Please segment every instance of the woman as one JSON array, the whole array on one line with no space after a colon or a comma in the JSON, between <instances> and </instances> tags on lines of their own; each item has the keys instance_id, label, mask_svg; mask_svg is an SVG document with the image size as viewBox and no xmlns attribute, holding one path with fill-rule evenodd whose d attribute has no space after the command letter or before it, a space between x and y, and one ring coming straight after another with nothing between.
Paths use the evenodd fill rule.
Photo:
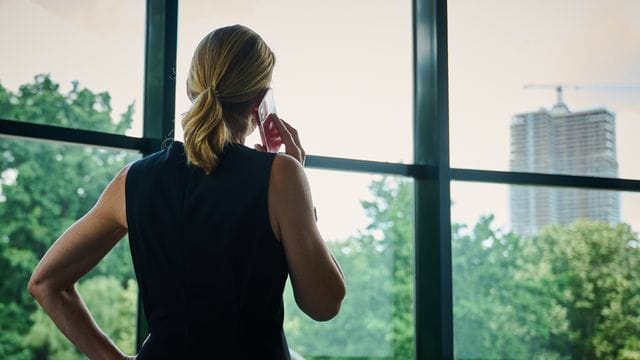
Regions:
<instances>
[{"instance_id":1,"label":"woman","mask_svg":"<svg viewBox=\"0 0 640 360\"><path fill-rule=\"evenodd\" d=\"M174 142L166 149L126 166L115 176L92 209L65 232L52 246L37 266L29 283L29 290L59 328L90 359L134 359L123 354L95 323L74 286L78 279L92 269L123 236L128 233L134 266L151 332L136 359L288 359L288 350L282 329L283 317L282 294L287 275L291 277L296 302L305 313L319 321L329 320L338 313L345 291L345 283L339 266L326 247L316 227L309 185L302 166L305 155L295 129L280 119L273 118L286 154L266 153L258 144L255 151L241 144L256 127L257 106L270 83L275 57L264 41L248 28L236 25L215 30L202 40L194 53L187 82L187 93L194 105L183 117L184 143Z\"/></svg>"}]
</instances>

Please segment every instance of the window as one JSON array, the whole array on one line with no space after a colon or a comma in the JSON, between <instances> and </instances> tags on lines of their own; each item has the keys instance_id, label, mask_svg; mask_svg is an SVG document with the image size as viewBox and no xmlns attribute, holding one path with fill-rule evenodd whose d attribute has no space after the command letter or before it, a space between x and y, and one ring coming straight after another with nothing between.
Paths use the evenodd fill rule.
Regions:
<instances>
[{"instance_id":1,"label":"window","mask_svg":"<svg viewBox=\"0 0 640 360\"><path fill-rule=\"evenodd\" d=\"M640 10L635 1L620 1L614 8L595 1L542 2L534 1L480 3L452 0L447 1L450 149L452 172L451 194L453 318L453 354L455 358L626 358L638 352L640 328L633 322L639 315L636 294L640 281L638 223L640 181L608 178L640 179L640 169L636 164L637 143L631 134L639 131L637 97L640 92L640 76L632 61L640 55L632 39L640 29L631 14ZM537 173L524 175L515 172Z\"/></svg>"},{"instance_id":2,"label":"window","mask_svg":"<svg viewBox=\"0 0 640 360\"><path fill-rule=\"evenodd\" d=\"M636 106L640 90L640 74L636 65L640 55L636 41L640 26L634 15L640 12L640 3L633 0L617 1L616 6L596 1L565 1L560 4L552 1L510 1L480 2L452 0L448 3L449 93L451 136L451 163L453 167L499 170L516 170L509 163L509 138L513 149L515 132L531 133L522 122L532 121L515 114L543 114L553 119L552 123L539 123L544 132L550 126L561 132L549 135L550 144L533 138L515 140L529 145L529 150L516 150L526 158L532 155L531 150L556 145L555 152L560 160L572 144L590 142L573 160L598 150L592 143L605 141L608 136L601 126L606 126L612 134L616 133L618 169L612 168L607 177L640 178L640 168L635 160L637 152L635 135L640 131L640 109ZM565 167L548 164L527 171L550 173L565 173ZM601 176L605 174L582 172L578 169L567 169L571 174ZM557 100L556 85L562 85L562 105ZM608 168L604 157L592 160ZM561 137L566 130L574 134L566 138Z\"/></svg>"},{"instance_id":3,"label":"window","mask_svg":"<svg viewBox=\"0 0 640 360\"><path fill-rule=\"evenodd\" d=\"M145 2L140 0L123 2L111 0L101 1L22 1L10 0L0 2L0 41L3 51L0 64L0 119L16 120L81 129L138 136L142 136L142 107L143 103ZM96 109L95 118L84 122L74 121L67 111L74 113L86 112L89 103ZM126 117L130 111L131 125L123 123L121 113ZM87 99L87 88L91 89L97 100ZM7 106L7 103L20 106Z\"/></svg>"},{"instance_id":4,"label":"window","mask_svg":"<svg viewBox=\"0 0 640 360\"><path fill-rule=\"evenodd\" d=\"M278 59L272 83L281 116L297 125L310 156L307 162L320 228L346 269L349 294L335 323L312 324L294 305L288 292L286 325L290 348L306 358L413 358L440 358L561 357L572 352L577 338L592 347L584 351L592 357L631 358L638 354L637 318L638 250L640 180L609 179L605 177L640 178L640 168L635 165L637 122L638 49L633 40L639 3L623 0L612 7L595 1L474 3L455 0L317 2L303 4L286 0L266 3L252 0L237 3L202 1L181 2L178 28L178 0L79 3L0 1L0 43L7 56L0 59L0 182L0 278L0 316L6 319L0 334L0 358L32 357L33 352L68 359L77 355L38 311L26 291L26 276L58 232L91 204L114 170L128 161L159 149L159 142L169 131L175 100L176 138L181 139L180 114L190 106L184 94L185 75L193 49L204 34L219 26L240 23L255 29L272 47ZM124 241L79 286L103 327L128 351L135 336L139 346L147 331L145 321L138 322L135 335L131 323L112 323L124 313L128 322L135 317L135 286L124 262L128 249ZM582 320L593 320L583 306L603 310L593 333L575 332ZM562 84L562 98L569 112L557 100L554 87L522 88L527 84ZM78 159L99 159L101 164L88 180L80 176L93 162ZM602 222L576 220L584 209ZM79 128L107 133L88 140ZM558 276L585 290L565 289ZM45 216L70 205L73 209L54 218ZM85 145L43 142L36 139L53 139ZM63 132L32 123L64 126ZM116 314L102 303L119 303ZM450 139L430 130L449 131ZM525 176L503 170L535 172ZM549 246L562 236L562 246ZM172 45L178 39L177 61ZM580 298L581 294L595 294L593 299ZM142 105L143 85L148 91ZM415 145L411 128L416 123ZM248 145L259 141L255 133Z\"/></svg>"}]
</instances>

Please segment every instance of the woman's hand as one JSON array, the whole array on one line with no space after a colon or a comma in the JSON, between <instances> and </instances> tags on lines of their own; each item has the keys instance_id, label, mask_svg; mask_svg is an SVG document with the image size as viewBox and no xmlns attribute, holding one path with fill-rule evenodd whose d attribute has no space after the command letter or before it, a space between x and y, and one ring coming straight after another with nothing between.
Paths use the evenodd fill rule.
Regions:
<instances>
[{"instance_id":1,"label":"woman's hand","mask_svg":"<svg viewBox=\"0 0 640 360\"><path fill-rule=\"evenodd\" d=\"M295 158L303 165L305 160L306 154L301 145L297 130L285 121L281 119L275 114L271 114L270 117L273 117L273 122L276 126L280 138L280 142L285 145L285 153ZM260 151L266 151L262 145L256 144L255 148Z\"/></svg>"},{"instance_id":2,"label":"woman's hand","mask_svg":"<svg viewBox=\"0 0 640 360\"><path fill-rule=\"evenodd\" d=\"M299 161L303 166L304 164L306 154L303 148L302 148L297 130L285 121L279 118L277 115L273 114L274 122L279 133L282 142L285 146L285 153L293 157Z\"/></svg>"}]
</instances>

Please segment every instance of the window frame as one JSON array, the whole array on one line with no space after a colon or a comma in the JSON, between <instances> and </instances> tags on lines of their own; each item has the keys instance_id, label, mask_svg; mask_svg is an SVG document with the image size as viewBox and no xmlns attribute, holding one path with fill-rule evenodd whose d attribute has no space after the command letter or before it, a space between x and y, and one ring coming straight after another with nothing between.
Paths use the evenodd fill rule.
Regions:
<instances>
[{"instance_id":1,"label":"window frame","mask_svg":"<svg viewBox=\"0 0 640 360\"><path fill-rule=\"evenodd\" d=\"M305 166L318 169L350 171L409 177L414 180L415 193L414 224L415 268L415 333L416 355L418 359L436 358L449 359L454 357L453 339L450 185L451 181L562 187L640 192L640 179L629 179L457 168L450 168L449 151L447 17L447 0L413 0L413 59L414 99L413 134L414 163L410 164L357 160L346 158L308 155ZM4 135L138 151L144 156L160 150L163 139L172 137L175 105L175 76L177 41L178 0L147 0L146 5L143 134L141 138L3 119L0 119L0 135ZM139 349L148 332L148 327L141 308L142 300L139 295L137 337L136 342Z\"/></svg>"}]
</instances>

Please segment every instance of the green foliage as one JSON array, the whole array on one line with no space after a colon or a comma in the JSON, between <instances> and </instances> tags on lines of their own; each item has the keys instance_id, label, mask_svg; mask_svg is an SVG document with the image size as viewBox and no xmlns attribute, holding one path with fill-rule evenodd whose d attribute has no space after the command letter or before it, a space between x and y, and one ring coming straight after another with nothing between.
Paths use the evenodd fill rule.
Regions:
<instances>
[{"instance_id":1,"label":"green foliage","mask_svg":"<svg viewBox=\"0 0 640 360\"><path fill-rule=\"evenodd\" d=\"M578 359L615 358L638 359L640 352L640 250L637 235L625 224L611 225L603 223L581 220L567 226L551 226L532 239L501 233L491 227L492 217L485 217L479 221L470 234L465 234L464 227L454 226L453 247L454 313L455 345L456 357L464 358Z\"/></svg>"},{"instance_id":2,"label":"green foliage","mask_svg":"<svg viewBox=\"0 0 640 360\"><path fill-rule=\"evenodd\" d=\"M100 149L91 147L0 137L0 244L0 355L1 359L56 358L66 359L75 352L64 338L46 341L40 336L46 319L26 290L26 284L34 267L52 243L67 227L90 209L107 183L122 166L138 157L130 152ZM0 86L0 117L53 125L115 133L123 133L131 126L133 110L132 104L118 122L112 122L110 96L106 93L95 93L74 83L71 90L65 94L61 93L58 85L47 75L37 75L32 83L21 86L16 94ZM91 299L93 290L98 293L109 288L118 299L133 292L129 281L134 277L127 242L122 240L107 257L86 277L79 289L86 289L86 297ZM100 318L114 335L121 338L123 346L131 348L127 341L133 341L134 318L128 312L117 319L114 314ZM96 314L112 307L108 295L102 294L103 302L94 301L96 308L91 310ZM131 329L117 328L107 323L116 319ZM124 302L131 310L135 312L135 305ZM55 337L57 330L48 335Z\"/></svg>"},{"instance_id":3,"label":"green foliage","mask_svg":"<svg viewBox=\"0 0 640 360\"><path fill-rule=\"evenodd\" d=\"M111 115L112 109L110 104L111 98L108 92L95 93L88 89L80 87L78 82L73 82L71 90L65 94L60 93L60 86L51 79L49 75L42 74L34 77L34 82L20 86L18 93L12 93L0 85L0 117L36 123L103 132L123 134L131 127L133 117L134 105L129 105L128 109L121 116L119 121L114 123Z\"/></svg>"},{"instance_id":4,"label":"green foliage","mask_svg":"<svg viewBox=\"0 0 640 360\"><path fill-rule=\"evenodd\" d=\"M564 326L550 329L557 339L564 339L563 344L550 343L550 350L578 359L599 358L620 358L622 353L630 354L639 352L640 334L640 250L637 237L627 224L609 225L604 223L584 221L578 221L566 227L553 226L544 231L532 241L528 252L529 270L539 272L538 277L546 288L548 297L563 311L565 322Z\"/></svg>"},{"instance_id":5,"label":"green foliage","mask_svg":"<svg viewBox=\"0 0 640 360\"><path fill-rule=\"evenodd\" d=\"M544 305L536 306L542 299L536 295L537 286L533 283L522 283L514 274L518 269L518 262L523 252L521 239L513 234L504 234L492 228L493 215L481 218L471 231L467 233L466 228L460 225L453 226L452 251L455 348L456 358L528 358L529 345L535 338L538 331L545 331L546 327L538 328L528 321L532 317L544 317Z\"/></svg>"}]
</instances>

